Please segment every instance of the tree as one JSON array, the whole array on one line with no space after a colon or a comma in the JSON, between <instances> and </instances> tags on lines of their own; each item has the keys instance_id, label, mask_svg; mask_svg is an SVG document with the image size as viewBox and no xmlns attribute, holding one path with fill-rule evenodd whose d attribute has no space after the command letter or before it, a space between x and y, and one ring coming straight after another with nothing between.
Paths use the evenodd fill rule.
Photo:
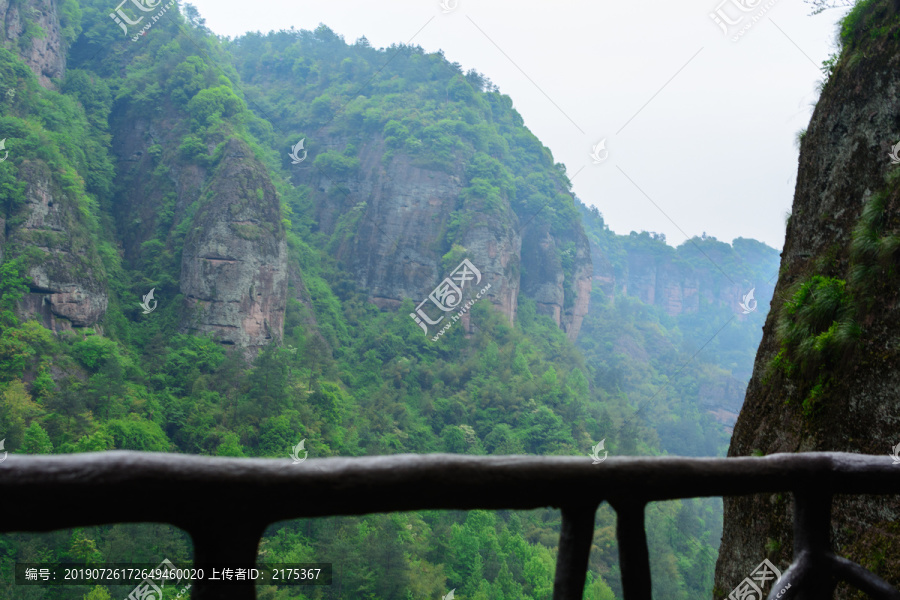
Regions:
<instances>
[{"instance_id":1,"label":"tree","mask_svg":"<svg viewBox=\"0 0 900 600\"><path fill-rule=\"evenodd\" d=\"M36 420L25 430L24 440L22 447L22 451L27 454L52 454L53 447L49 436Z\"/></svg>"},{"instance_id":2,"label":"tree","mask_svg":"<svg viewBox=\"0 0 900 600\"><path fill-rule=\"evenodd\" d=\"M19 323L14 311L18 302L29 290L27 283L28 281L24 274L25 268L24 260L20 258L0 265L0 331L6 327L13 327ZM25 185L23 181L22 185L23 189ZM5 191L0 188L0 192Z\"/></svg>"},{"instance_id":3,"label":"tree","mask_svg":"<svg viewBox=\"0 0 900 600\"><path fill-rule=\"evenodd\" d=\"M100 586L95 586L87 595L83 596L83 600L112 600L112 598L108 591L104 588Z\"/></svg>"},{"instance_id":4,"label":"tree","mask_svg":"<svg viewBox=\"0 0 900 600\"><path fill-rule=\"evenodd\" d=\"M239 457L245 457L239 436L233 432L228 432L223 436L222 441L217 447L216 452L216 456Z\"/></svg>"},{"instance_id":5,"label":"tree","mask_svg":"<svg viewBox=\"0 0 900 600\"><path fill-rule=\"evenodd\" d=\"M39 406L33 402L31 397L26 390L24 384L21 380L16 379L12 381L0 395L0 430L3 434L9 448L15 449L23 443L26 426L26 422L38 415L41 411Z\"/></svg>"},{"instance_id":6,"label":"tree","mask_svg":"<svg viewBox=\"0 0 900 600\"><path fill-rule=\"evenodd\" d=\"M443 448L445 452L459 454L464 454L468 450L468 446L464 431L457 426L449 425L444 428L441 436Z\"/></svg>"}]
</instances>

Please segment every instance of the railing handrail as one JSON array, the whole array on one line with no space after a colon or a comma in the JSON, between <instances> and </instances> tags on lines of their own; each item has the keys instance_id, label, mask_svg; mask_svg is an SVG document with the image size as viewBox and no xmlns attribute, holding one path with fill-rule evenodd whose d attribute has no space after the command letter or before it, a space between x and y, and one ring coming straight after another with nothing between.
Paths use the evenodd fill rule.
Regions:
<instances>
[{"instance_id":1,"label":"railing handrail","mask_svg":"<svg viewBox=\"0 0 900 600\"><path fill-rule=\"evenodd\" d=\"M0 532L36 531L127 522L166 522L187 530L194 538L196 562L222 562L224 558L252 566L259 538L267 525L287 519L434 509L533 509L550 506L562 508L563 522L554 599L581 598L595 510L601 501L608 501L619 514L619 534L624 589L628 598L651 598L642 511L647 502L706 496L729 496L794 491L807 509L810 502L829 513L832 494L900 494L900 468L889 457L826 452L726 458L612 457L597 465L587 456L479 456L444 454L309 459L295 465L290 459L251 459L121 451L79 454L35 456L11 455L0 466L0 496L17 506L0 514ZM214 590L200 585L194 598L254 598L252 585ZM174 495L154 494L163 487Z\"/></svg>"}]
</instances>

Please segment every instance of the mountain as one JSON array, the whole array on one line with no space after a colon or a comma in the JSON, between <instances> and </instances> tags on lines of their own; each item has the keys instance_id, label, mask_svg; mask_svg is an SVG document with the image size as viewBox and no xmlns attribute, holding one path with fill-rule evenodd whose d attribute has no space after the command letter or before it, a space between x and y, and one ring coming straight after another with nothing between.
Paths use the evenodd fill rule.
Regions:
<instances>
[{"instance_id":1,"label":"mountain","mask_svg":"<svg viewBox=\"0 0 900 600\"><path fill-rule=\"evenodd\" d=\"M45 454L119 449L283 458L304 438L311 458L395 453L584 454L602 439L612 454L721 455L749 373L778 252L750 239L724 243L704 235L673 248L651 233L615 234L573 194L565 168L529 130L513 103L484 76L414 46L373 49L363 37L351 45L325 26L222 39L210 33L195 8L171 9L159 0L109 6L102 0L15 0L2 5L3 46L0 50L0 134L8 153L0 163L0 429L10 452ZM552 584L560 515L550 509L525 513L423 513L293 522L274 527L260 548L270 561L327 560L346 565L336 588L315 590L314 598L435 596L455 587L460 598L545 598ZM648 509L648 537L660 574L654 592L673 599L709 593L721 511L717 502L704 499L660 504ZM188 561L191 543L181 531L144 525L119 525L33 535L3 536L0 549L3 559ZM608 600L620 592L613 513L607 506L598 512L587 598ZM104 598L105 590L54 590L54 599ZM0 593L19 594L0 572ZM755 285L754 311L739 308ZM28 600L51 597L47 591L31 588Z\"/></svg>"},{"instance_id":2,"label":"mountain","mask_svg":"<svg viewBox=\"0 0 900 600\"><path fill-rule=\"evenodd\" d=\"M865 0L856 4L840 24L841 51L828 62L829 75L801 144L796 191L774 297L744 403L728 452L729 456L763 455L781 452L834 451L883 455L897 444L896 424L900 421L900 405L893 399L898 388L897 353L898 341L897 268L900 226L900 172L890 155L900 133L900 98L896 95L900 6L887 0ZM717 593L726 594L766 557L781 569L791 563L792 515L791 493L726 499L723 544L716 571ZM900 583L900 563L894 550L899 544L896 503L886 497L838 496L833 501L832 540L836 552L866 567L896 586ZM835 598L859 597L842 585Z\"/></svg>"}]
</instances>

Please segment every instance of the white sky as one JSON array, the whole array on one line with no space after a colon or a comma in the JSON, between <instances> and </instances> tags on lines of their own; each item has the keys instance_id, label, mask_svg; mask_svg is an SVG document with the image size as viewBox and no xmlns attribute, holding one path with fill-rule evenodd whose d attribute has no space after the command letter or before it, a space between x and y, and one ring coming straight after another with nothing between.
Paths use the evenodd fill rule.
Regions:
<instances>
[{"instance_id":1,"label":"white sky","mask_svg":"<svg viewBox=\"0 0 900 600\"><path fill-rule=\"evenodd\" d=\"M313 29L323 22L350 43L364 35L375 48L410 42L432 52L442 48L447 59L485 74L511 99L527 125L566 167L581 201L597 206L616 233L646 230L665 233L670 244L678 245L688 237L705 232L727 242L738 236L757 238L779 249L783 246L785 213L791 208L797 165L796 133L807 126L822 75L818 67L835 49L836 22L844 12L832 10L811 18L809 5L799 0L727 0L720 9L733 20L771 8L735 43L709 18L723 0L558 0L552 1L444 0L457 8L444 15L439 0L337 0L328 2L304 0L192 0L214 33L235 37L249 30ZM598 165L590 158L591 147L606 137L609 157ZM736 5L755 6L743 14Z\"/></svg>"}]
</instances>

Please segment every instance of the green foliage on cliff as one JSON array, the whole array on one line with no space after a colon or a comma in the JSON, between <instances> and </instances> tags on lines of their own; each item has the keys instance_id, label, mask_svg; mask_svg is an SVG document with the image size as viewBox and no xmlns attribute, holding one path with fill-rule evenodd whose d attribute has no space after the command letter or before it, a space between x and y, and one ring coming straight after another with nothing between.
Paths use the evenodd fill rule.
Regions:
<instances>
[{"instance_id":1,"label":"green foliage on cliff","mask_svg":"<svg viewBox=\"0 0 900 600\"><path fill-rule=\"evenodd\" d=\"M332 253L367 224L365 201L347 206L328 235L320 231L311 188L288 184L286 148L305 135L312 160L304 164L333 178L329 199L339 198L362 166L402 160L460 178L460 199L436 243L448 269L467 255L458 240L485 215L502 215L510 228L528 225L561 241L552 253L567 277L565 307L574 304L575 237L581 221L565 173L504 96L483 76L416 47L371 48L366 42L349 45L327 28L221 40L172 12L134 44L122 38L104 0L62 3L64 36L73 43L67 74L57 93L41 89L29 69L9 51L0 49L0 85L18 90L15 101L0 104L0 128L9 139L10 160L0 164L0 213L11 230L22 224L29 181L20 174L26 161L48 170L56 194L74 206L68 232L85 252L84 274L101 280L109 292L109 307L98 327L51 334L37 319L21 322L12 309L27 290L23 248L7 243L0 271L0 427L12 452L64 453L124 449L286 459L289 448L305 437L312 457L421 452L584 455L602 438L613 454L720 454L724 438L697 401L699 386L728 374L732 362L749 369L746 331L736 327L715 343L720 359L680 372L688 348L717 321L674 319L631 297L609 305L595 289L596 310L587 318L580 349L524 294L513 325L481 301L471 309L478 328L470 337L455 326L435 345L409 317L417 300L406 299L396 311L378 311ZM268 562L329 561L342 566L340 590L311 590L305 597L419 598L459 588L459 598L544 598L552 587L560 514L544 509L528 513L434 512L292 522L271 528L261 547ZM240 352L180 329L183 244L216 197L208 188L186 198L181 183L221 170L227 143L236 138L258 158L279 196L293 279L282 338L248 361ZM648 538L654 558L655 592L675 600L708 593L721 512L714 501L660 503L648 509ZM106 560L189 560L189 539L171 529L122 525L35 536L7 536L0 540L0 556L11 560L37 555L60 561L102 553ZM729 246L708 238L674 249L648 235L614 236L598 233L593 240L618 274L628 272L627 256L652 256L690 270L706 264L696 245L731 269L734 252L757 252L750 239ZM613 513L606 507L599 512L586 599L605 600L620 594ZM58 587L48 598L103 597L103 591ZM160 306L147 319L137 301L153 287ZM235 235L259 240L262 224L235 224ZM638 339L650 356L631 355L622 338ZM137 121L153 123L145 140L129 137ZM158 210L123 210L153 201ZM254 187L247 202L259 201L262 190ZM153 138L164 129L168 142Z\"/></svg>"}]
</instances>

